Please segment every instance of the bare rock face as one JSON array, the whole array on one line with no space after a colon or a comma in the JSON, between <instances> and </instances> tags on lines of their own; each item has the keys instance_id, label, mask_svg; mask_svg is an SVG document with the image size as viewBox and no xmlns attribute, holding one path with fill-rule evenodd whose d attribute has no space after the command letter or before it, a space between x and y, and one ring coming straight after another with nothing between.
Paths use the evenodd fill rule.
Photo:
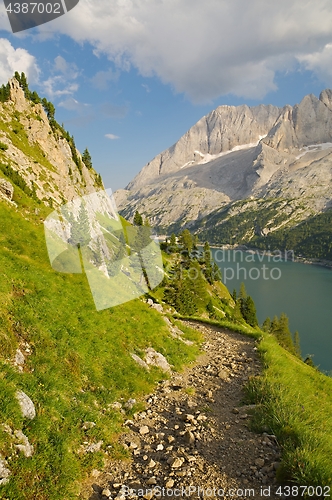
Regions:
<instances>
[{"instance_id":1,"label":"bare rock face","mask_svg":"<svg viewBox=\"0 0 332 500\"><path fill-rule=\"evenodd\" d=\"M148 163L126 188L115 193L115 198L119 210L126 218L131 218L137 209L155 225L164 231L175 222L177 230L181 227L190 227L201 219L217 209L231 207L241 200L278 198L292 199L294 220L299 221L330 206L332 198L332 90L328 89L321 92L319 99L312 94L304 97L300 103L294 106L287 105L282 108L262 105L252 108L245 106L221 106L200 120L175 144ZM268 230L274 230L273 223Z\"/></svg>"},{"instance_id":2,"label":"bare rock face","mask_svg":"<svg viewBox=\"0 0 332 500\"><path fill-rule=\"evenodd\" d=\"M329 91L326 90L325 93L321 93L321 97L325 102L317 98L311 94L304 97L300 104L293 107L289 106L285 107L275 125L270 131L268 135L262 142L276 149L290 151L294 148L300 149L304 146L315 144L330 142L332 141L332 114L330 106L331 102L329 99ZM325 105L329 102L329 106Z\"/></svg>"},{"instance_id":3,"label":"bare rock face","mask_svg":"<svg viewBox=\"0 0 332 500\"><path fill-rule=\"evenodd\" d=\"M324 104L331 110L332 110L332 90L330 89L326 89L322 91L319 97L319 100Z\"/></svg>"},{"instance_id":4,"label":"bare rock face","mask_svg":"<svg viewBox=\"0 0 332 500\"><path fill-rule=\"evenodd\" d=\"M251 108L244 105L239 107L231 106L221 106L201 119L175 144L149 162L128 186L128 190L133 191L164 175L179 171L184 168L204 162L214 155L230 151L234 148L248 144L256 145L261 138L266 135L280 114L279 107L262 105Z\"/></svg>"},{"instance_id":5,"label":"bare rock face","mask_svg":"<svg viewBox=\"0 0 332 500\"><path fill-rule=\"evenodd\" d=\"M19 82L15 79L17 78L13 78L9 80L11 101L15 104L14 105L15 109L20 112L27 110L29 106L27 101L25 97L23 89L20 87Z\"/></svg>"},{"instance_id":6,"label":"bare rock face","mask_svg":"<svg viewBox=\"0 0 332 500\"><path fill-rule=\"evenodd\" d=\"M4 179L0 179L0 195L11 201L13 197L14 189L12 184Z\"/></svg>"}]
</instances>

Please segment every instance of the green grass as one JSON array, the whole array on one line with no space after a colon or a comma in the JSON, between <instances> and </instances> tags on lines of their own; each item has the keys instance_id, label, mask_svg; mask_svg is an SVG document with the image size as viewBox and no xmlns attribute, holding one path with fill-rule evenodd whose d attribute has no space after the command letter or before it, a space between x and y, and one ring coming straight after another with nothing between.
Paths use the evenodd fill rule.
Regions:
<instances>
[{"instance_id":1,"label":"green grass","mask_svg":"<svg viewBox=\"0 0 332 500\"><path fill-rule=\"evenodd\" d=\"M21 455L14 456L9 466L13 473L9 483L0 489L0 497L12 500L71 500L78 497L82 480L92 468L101 468L105 456L126 456L116 441L123 420L143 405L138 398L151 391L155 383L166 375L155 368L147 372L132 360L130 353L141 355L146 347L151 346L166 356L170 364L178 371L197 356L202 338L198 332L182 324L180 315L170 319L194 345L189 346L171 337L161 315L139 299L97 313L85 275L56 273L49 265L40 217L45 217L49 210L29 199L19 188L14 188L18 210L0 202L0 392L0 422L24 431L35 448L35 455L27 460ZM232 303L228 291L221 283L207 287L207 293L228 313L224 319L208 319L198 314L187 319L221 327L250 336L259 341L259 350L263 358L264 369L261 375L251 379L247 387L248 401L257 404L253 425L258 432L266 428L276 435L283 451L279 480L296 482L302 485L332 485L332 379L305 364L278 345L274 337L232 318ZM23 420L14 396L17 389L25 391L36 404L37 416L33 421ZM20 373L8 362L24 341L31 346L31 355L27 356L24 372ZM134 396L139 402L126 416L112 409L111 404L117 400L124 401ZM12 441L0 426L0 455L7 458L12 452ZM79 454L78 450L84 441L95 442L103 440L102 451L92 454ZM83 421L93 421L97 426L87 431L81 430ZM151 294L155 299L162 300L161 288Z\"/></svg>"},{"instance_id":2,"label":"green grass","mask_svg":"<svg viewBox=\"0 0 332 500\"><path fill-rule=\"evenodd\" d=\"M332 379L322 374L318 370L307 365L278 345L276 339L271 335L265 333L259 349L263 357L265 368L263 374L257 378L251 379L247 389L249 401L259 405L254 418L254 426L258 431L267 428L276 435L282 448L282 465L278 472L278 480L295 482L300 485L315 486L332 486Z\"/></svg>"},{"instance_id":3,"label":"green grass","mask_svg":"<svg viewBox=\"0 0 332 500\"><path fill-rule=\"evenodd\" d=\"M110 407L113 401L133 397L137 399L152 390L154 383L165 376L159 369L151 369L148 373L134 362L130 354L134 352L141 354L148 345L163 353L176 370L195 358L199 350L198 342L192 347L172 338L160 314L138 299L108 310L96 311L85 275L64 274L53 271L48 260L42 226L34 213L32 200L30 206L24 206L24 194L16 191L23 199L21 206L24 216L4 203L0 203L0 266L1 270L0 291L0 383L1 395L0 410L1 422L23 431L35 447L34 457L27 459L19 455L10 460L11 481L0 490L1 498L20 500L67 500L77 498L82 480L91 468L99 468L108 450L118 450L115 443L124 416ZM36 404L37 416L33 421L22 420L14 395L17 388L26 392ZM28 342L32 352L27 358L24 373L19 373L8 361L23 342ZM103 440L102 452L84 455L77 452L84 441L95 442ZM12 443L6 433L0 430L0 456L7 457ZM97 425L87 432L82 430L83 421L93 421ZM188 330L184 335L191 339L193 334Z\"/></svg>"}]
</instances>

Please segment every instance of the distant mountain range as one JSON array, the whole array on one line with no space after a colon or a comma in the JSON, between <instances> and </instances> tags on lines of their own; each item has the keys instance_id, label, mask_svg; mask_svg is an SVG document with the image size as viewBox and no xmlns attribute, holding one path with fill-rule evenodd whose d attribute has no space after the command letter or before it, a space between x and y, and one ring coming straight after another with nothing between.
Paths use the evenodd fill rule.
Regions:
<instances>
[{"instance_id":1,"label":"distant mountain range","mask_svg":"<svg viewBox=\"0 0 332 500\"><path fill-rule=\"evenodd\" d=\"M326 89L317 97L312 94L305 96L300 104L279 108L271 105L247 106L221 106L202 118L175 144L148 163L125 189L116 191L115 197L120 213L129 218L138 210L150 219L152 225L162 232L188 227L193 229L215 243L247 243L279 230L289 229L329 209L332 205L332 90Z\"/></svg>"}]
</instances>

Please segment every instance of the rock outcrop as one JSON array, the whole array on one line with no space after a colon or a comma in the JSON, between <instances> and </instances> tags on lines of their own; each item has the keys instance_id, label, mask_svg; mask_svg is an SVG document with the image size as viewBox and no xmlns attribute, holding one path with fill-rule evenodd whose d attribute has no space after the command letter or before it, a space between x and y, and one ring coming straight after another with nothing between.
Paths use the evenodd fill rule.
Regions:
<instances>
[{"instance_id":1,"label":"rock outcrop","mask_svg":"<svg viewBox=\"0 0 332 500\"><path fill-rule=\"evenodd\" d=\"M56 206L80 196L99 190L97 173L92 169L88 169L82 161L80 153L76 150L76 155L80 162L80 167L75 163L70 145L60 129L53 129L41 103L36 104L25 97L24 92L17 80L13 78L9 81L10 87L10 101L0 103L1 122L0 141L5 147L0 150L0 163L11 167L24 180L28 187L34 191L39 199L50 206ZM7 180L0 179L0 196L2 194L11 200L14 193Z\"/></svg>"},{"instance_id":2,"label":"rock outcrop","mask_svg":"<svg viewBox=\"0 0 332 500\"><path fill-rule=\"evenodd\" d=\"M14 191L13 185L8 181L4 179L0 179L0 197L2 197L10 201L12 200Z\"/></svg>"}]
</instances>

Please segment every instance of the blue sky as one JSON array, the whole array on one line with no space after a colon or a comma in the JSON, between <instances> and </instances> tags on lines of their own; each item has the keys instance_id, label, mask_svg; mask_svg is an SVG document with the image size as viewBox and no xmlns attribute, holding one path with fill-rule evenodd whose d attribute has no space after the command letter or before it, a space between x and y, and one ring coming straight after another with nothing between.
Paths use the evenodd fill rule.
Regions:
<instances>
[{"instance_id":1,"label":"blue sky","mask_svg":"<svg viewBox=\"0 0 332 500\"><path fill-rule=\"evenodd\" d=\"M0 8L0 83L5 83L15 70L27 72L31 88L55 103L57 120L74 135L78 149L89 148L95 169L102 174L106 187L115 190L126 185L148 161L175 142L200 118L219 105L229 105L269 103L280 106L298 103L308 92L318 95L323 88L332 87L332 3L328 0L281 0L277 3L273 0L231 0L139 0L80 0L79 4L68 14L42 26L13 35L2 2Z\"/></svg>"}]
</instances>

